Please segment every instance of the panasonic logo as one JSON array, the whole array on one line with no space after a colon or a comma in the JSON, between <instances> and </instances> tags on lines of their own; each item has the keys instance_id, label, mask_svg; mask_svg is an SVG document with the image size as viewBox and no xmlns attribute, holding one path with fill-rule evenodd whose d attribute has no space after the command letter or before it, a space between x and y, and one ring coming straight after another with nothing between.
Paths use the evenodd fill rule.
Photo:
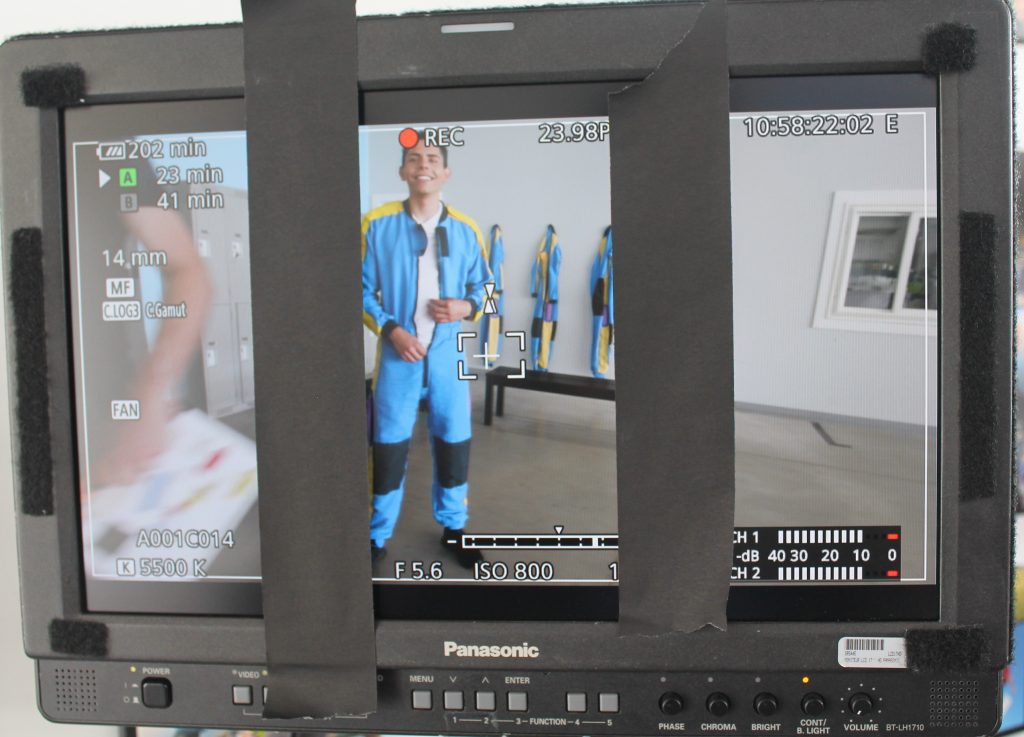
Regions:
<instances>
[{"instance_id":1,"label":"panasonic logo","mask_svg":"<svg viewBox=\"0 0 1024 737\"><path fill-rule=\"evenodd\" d=\"M532 659L540 657L539 648L524 642L520 645L462 645L452 641L444 641L444 657L509 658L528 658Z\"/></svg>"}]
</instances>

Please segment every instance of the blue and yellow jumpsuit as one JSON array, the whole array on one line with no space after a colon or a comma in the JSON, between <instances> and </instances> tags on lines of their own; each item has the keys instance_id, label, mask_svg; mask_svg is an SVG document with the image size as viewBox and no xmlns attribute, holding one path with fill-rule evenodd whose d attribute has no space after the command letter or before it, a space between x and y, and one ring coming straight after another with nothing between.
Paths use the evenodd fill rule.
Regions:
<instances>
[{"instance_id":1,"label":"blue and yellow jumpsuit","mask_svg":"<svg viewBox=\"0 0 1024 737\"><path fill-rule=\"evenodd\" d=\"M490 314L485 311L481 342L481 349L484 354L500 354L502 345L502 329L504 309L503 282L503 268L504 254L503 237L500 227L496 224L490 229L489 265L495 287L493 294L494 307L497 311Z\"/></svg>"},{"instance_id":2,"label":"blue and yellow jumpsuit","mask_svg":"<svg viewBox=\"0 0 1024 737\"><path fill-rule=\"evenodd\" d=\"M366 213L362 223L362 272L364 323L380 337L373 395L374 416L372 458L373 507L370 537L379 548L392 536L401 508L409 447L421 399L426 399L434 467L432 496L434 519L451 530L464 528L467 518L468 469L471 431L469 383L459 380L457 335L462 323L437 323L424 361L404 362L386 337L398 326L415 335L419 257L426 251L427 233L410 215L407 202L391 202ZM468 299L473 308L473 320L478 319L490 273L485 243L473 219L443 204L436 232L440 298Z\"/></svg>"},{"instance_id":3,"label":"blue and yellow jumpsuit","mask_svg":"<svg viewBox=\"0 0 1024 737\"><path fill-rule=\"evenodd\" d=\"M533 371L549 372L557 330L559 289L559 277L562 255L557 235L553 226L549 224L540 243L535 261L531 270L531 295L534 299L534 309L531 327L531 354Z\"/></svg>"},{"instance_id":4,"label":"blue and yellow jumpsuit","mask_svg":"<svg viewBox=\"0 0 1024 737\"><path fill-rule=\"evenodd\" d=\"M591 371L596 378L603 378L608 369L613 350L614 332L613 251L612 230L610 225L605 231L591 270L590 285L592 300L593 328L591 358Z\"/></svg>"}]
</instances>

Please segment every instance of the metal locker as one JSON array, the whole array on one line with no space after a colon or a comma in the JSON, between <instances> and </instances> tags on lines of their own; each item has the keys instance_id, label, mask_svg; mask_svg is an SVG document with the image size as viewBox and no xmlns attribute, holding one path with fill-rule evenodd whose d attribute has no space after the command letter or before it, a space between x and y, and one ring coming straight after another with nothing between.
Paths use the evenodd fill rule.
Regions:
<instances>
[{"instance_id":1,"label":"metal locker","mask_svg":"<svg viewBox=\"0 0 1024 737\"><path fill-rule=\"evenodd\" d=\"M235 303L251 303L248 206L247 193L234 189L224 189L226 204L225 221L231 301Z\"/></svg>"},{"instance_id":2,"label":"metal locker","mask_svg":"<svg viewBox=\"0 0 1024 737\"><path fill-rule=\"evenodd\" d=\"M255 402L253 349L252 338L252 309L250 303L240 303L235 305L236 323L236 333L238 337L237 353L240 366L240 380L241 402L248 408L253 407Z\"/></svg>"},{"instance_id":3,"label":"metal locker","mask_svg":"<svg viewBox=\"0 0 1024 737\"><path fill-rule=\"evenodd\" d=\"M241 394L239 365L232 306L224 304L213 304L202 336L202 350L201 354L206 388L207 412L211 417L220 417L234 412L240 401Z\"/></svg>"},{"instance_id":4,"label":"metal locker","mask_svg":"<svg viewBox=\"0 0 1024 737\"><path fill-rule=\"evenodd\" d=\"M193 230L196 247L205 264L213 289L213 303L226 304L231 301L228 250L226 242L226 224L222 212L218 210L197 210L192 212Z\"/></svg>"}]
</instances>

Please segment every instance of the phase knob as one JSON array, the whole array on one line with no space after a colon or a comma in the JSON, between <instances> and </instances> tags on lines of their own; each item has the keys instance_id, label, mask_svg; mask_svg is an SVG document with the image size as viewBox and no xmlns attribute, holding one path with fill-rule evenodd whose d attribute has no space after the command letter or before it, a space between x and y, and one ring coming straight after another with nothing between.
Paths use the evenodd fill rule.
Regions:
<instances>
[{"instance_id":1,"label":"phase knob","mask_svg":"<svg viewBox=\"0 0 1024 737\"><path fill-rule=\"evenodd\" d=\"M684 701L682 696L674 692L666 692L659 698L659 707L662 712L667 715L674 715L680 713L684 707Z\"/></svg>"}]
</instances>

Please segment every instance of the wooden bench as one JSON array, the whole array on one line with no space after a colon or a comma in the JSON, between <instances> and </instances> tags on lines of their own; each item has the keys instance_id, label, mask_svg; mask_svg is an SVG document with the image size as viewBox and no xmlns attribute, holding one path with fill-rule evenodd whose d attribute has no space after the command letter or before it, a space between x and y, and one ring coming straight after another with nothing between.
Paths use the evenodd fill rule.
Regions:
<instances>
[{"instance_id":1,"label":"wooden bench","mask_svg":"<svg viewBox=\"0 0 1024 737\"><path fill-rule=\"evenodd\" d=\"M486 372L484 424L491 426L495 412L500 418L504 413L505 388L512 388L615 401L615 384L614 380L548 372L526 371L526 378L510 378L520 373L520 369L501 366ZM496 407L494 403L495 386L497 390Z\"/></svg>"}]
</instances>

